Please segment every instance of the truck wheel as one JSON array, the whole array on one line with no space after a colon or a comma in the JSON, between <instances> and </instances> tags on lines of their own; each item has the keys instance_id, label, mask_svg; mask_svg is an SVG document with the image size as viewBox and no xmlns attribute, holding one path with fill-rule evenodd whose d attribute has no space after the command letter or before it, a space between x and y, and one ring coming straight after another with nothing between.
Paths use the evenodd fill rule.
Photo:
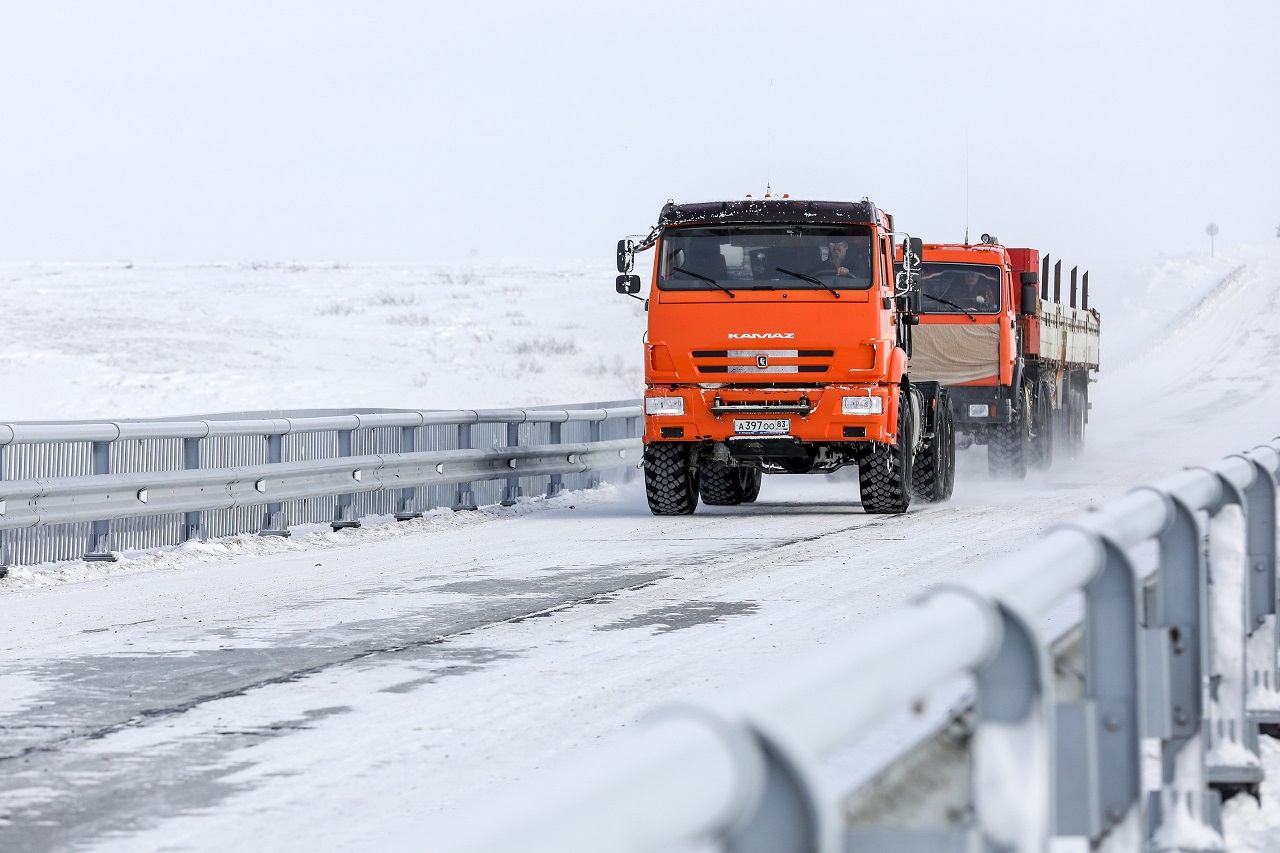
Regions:
<instances>
[{"instance_id":1,"label":"truck wheel","mask_svg":"<svg viewBox=\"0 0 1280 853\"><path fill-rule=\"evenodd\" d=\"M948 411L948 420L951 424L948 440L948 448L947 463L944 470L945 480L940 500L948 500L953 496L955 482L956 462L956 450L954 425L950 411Z\"/></svg>"},{"instance_id":2,"label":"truck wheel","mask_svg":"<svg viewBox=\"0 0 1280 853\"><path fill-rule=\"evenodd\" d=\"M997 479L1024 479L1027 472L1028 443L1021 413L1016 413L1011 424L999 424L988 427L988 466L990 475Z\"/></svg>"},{"instance_id":3,"label":"truck wheel","mask_svg":"<svg viewBox=\"0 0 1280 853\"><path fill-rule=\"evenodd\" d=\"M858 464L861 502L865 512L871 514L904 513L909 505L912 479L912 438L910 434L911 421L905 393L900 399L897 428L897 445L874 442Z\"/></svg>"},{"instance_id":4,"label":"truck wheel","mask_svg":"<svg viewBox=\"0 0 1280 853\"><path fill-rule=\"evenodd\" d=\"M708 505L737 505L743 502L744 494L742 473L745 469L727 466L717 467L706 466L700 472L698 488L702 501Z\"/></svg>"},{"instance_id":5,"label":"truck wheel","mask_svg":"<svg viewBox=\"0 0 1280 853\"><path fill-rule=\"evenodd\" d=\"M1071 459L1078 459L1083 455L1085 428L1086 404L1084 394L1077 390L1072 390L1068 395L1069 405L1066 413L1067 421L1067 446Z\"/></svg>"},{"instance_id":6,"label":"truck wheel","mask_svg":"<svg viewBox=\"0 0 1280 853\"><path fill-rule=\"evenodd\" d=\"M933 437L917 454L912 467L912 493L914 497L929 503L944 501L950 498L954 489L955 449L954 423L944 395L938 402L939 407Z\"/></svg>"},{"instance_id":7,"label":"truck wheel","mask_svg":"<svg viewBox=\"0 0 1280 853\"><path fill-rule=\"evenodd\" d=\"M1029 461L1030 467L1038 469L1049 469L1053 462L1055 414L1048 388L1042 385L1036 391L1035 398L1033 428Z\"/></svg>"},{"instance_id":8,"label":"truck wheel","mask_svg":"<svg viewBox=\"0 0 1280 853\"><path fill-rule=\"evenodd\" d=\"M739 468L742 479L742 503L751 503L755 502L759 495L762 482L762 470L751 468Z\"/></svg>"},{"instance_id":9,"label":"truck wheel","mask_svg":"<svg viewBox=\"0 0 1280 853\"><path fill-rule=\"evenodd\" d=\"M692 444L684 442L652 442L644 446L643 463L647 500L652 513L656 515L673 515L692 514L697 506L699 496L698 476L692 464Z\"/></svg>"}]
</instances>

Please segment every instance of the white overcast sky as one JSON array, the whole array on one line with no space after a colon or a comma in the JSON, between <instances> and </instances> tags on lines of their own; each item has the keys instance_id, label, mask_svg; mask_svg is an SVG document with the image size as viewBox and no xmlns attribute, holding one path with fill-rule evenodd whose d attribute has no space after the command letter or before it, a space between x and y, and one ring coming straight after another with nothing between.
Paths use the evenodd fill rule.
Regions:
<instances>
[{"instance_id":1,"label":"white overcast sky","mask_svg":"<svg viewBox=\"0 0 1280 853\"><path fill-rule=\"evenodd\" d=\"M964 227L967 135L971 232L991 231L1008 244L1036 246L1086 265L1163 250L1206 249L1205 224L1218 222L1222 241L1274 239L1280 212L1280 2L779 2L528 3L328 2L78 2L0 0L0 261L251 260L427 261L503 255L610 259L616 238L648 229L663 201L734 198L772 188L803 198L872 199L895 215L900 226L929 240L959 240Z\"/></svg>"}]
</instances>

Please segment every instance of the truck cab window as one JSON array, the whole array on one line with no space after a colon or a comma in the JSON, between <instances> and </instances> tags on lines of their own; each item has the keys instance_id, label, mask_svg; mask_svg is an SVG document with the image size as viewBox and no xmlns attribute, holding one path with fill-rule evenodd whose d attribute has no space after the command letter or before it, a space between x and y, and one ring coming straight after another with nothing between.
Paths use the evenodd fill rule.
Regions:
<instances>
[{"instance_id":1,"label":"truck cab window","mask_svg":"<svg viewBox=\"0 0 1280 853\"><path fill-rule=\"evenodd\" d=\"M928 313L956 313L995 314L1001 310L1001 268L993 265L955 263L924 262L920 285L922 311Z\"/></svg>"},{"instance_id":2,"label":"truck cab window","mask_svg":"<svg viewBox=\"0 0 1280 853\"><path fill-rule=\"evenodd\" d=\"M868 289L872 283L871 230L863 226L765 226L685 227L667 229L662 238L659 288L666 290L702 290L714 287L708 279L725 288L751 290Z\"/></svg>"}]
</instances>

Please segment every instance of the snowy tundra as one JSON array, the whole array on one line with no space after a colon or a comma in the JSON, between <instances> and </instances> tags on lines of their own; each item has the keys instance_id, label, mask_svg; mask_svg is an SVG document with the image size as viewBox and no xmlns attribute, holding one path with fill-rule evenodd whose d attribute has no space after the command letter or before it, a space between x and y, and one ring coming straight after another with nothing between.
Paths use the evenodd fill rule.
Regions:
<instances>
[{"instance_id":1,"label":"snowy tundra","mask_svg":"<svg viewBox=\"0 0 1280 853\"><path fill-rule=\"evenodd\" d=\"M357 531L298 530L291 540L243 537L127 556L107 568L76 563L20 568L0 583L0 844L6 851L267 850L423 848L413 832L424 818L525 778L629 724L661 702L741 682L1030 540L1052 523L1184 466L1209 461L1280 433L1280 250L1269 245L1237 247L1215 258L1162 256L1109 281L1095 273L1094 300L1103 314L1103 373L1094 390L1087 459L1013 484L992 485L978 449L962 454L955 500L888 519L861 514L855 481L845 477L770 477L753 506L709 508L690 518L651 518L636 483L460 515L440 511L408 524L373 524ZM435 267L308 265L41 265L0 267L0 311L8 320L0 354L5 384L0 421L173 415L232 410L349 406L460 408L636 397L644 307L612 292L612 269L595 263L476 263ZM1237 797L1227 807L1227 850L1280 851L1280 752L1268 741L1263 804ZM832 775L855 779L866 768L842 767Z\"/></svg>"}]
</instances>

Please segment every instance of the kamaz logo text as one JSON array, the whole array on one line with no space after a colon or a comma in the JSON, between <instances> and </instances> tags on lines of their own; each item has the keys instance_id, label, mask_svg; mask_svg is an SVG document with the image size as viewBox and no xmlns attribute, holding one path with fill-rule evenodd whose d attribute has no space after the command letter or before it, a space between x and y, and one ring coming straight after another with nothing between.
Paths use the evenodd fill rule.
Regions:
<instances>
[{"instance_id":1,"label":"kamaz logo text","mask_svg":"<svg viewBox=\"0 0 1280 853\"><path fill-rule=\"evenodd\" d=\"M729 333L727 338L731 340L738 339L792 339L795 337L794 333Z\"/></svg>"}]
</instances>

